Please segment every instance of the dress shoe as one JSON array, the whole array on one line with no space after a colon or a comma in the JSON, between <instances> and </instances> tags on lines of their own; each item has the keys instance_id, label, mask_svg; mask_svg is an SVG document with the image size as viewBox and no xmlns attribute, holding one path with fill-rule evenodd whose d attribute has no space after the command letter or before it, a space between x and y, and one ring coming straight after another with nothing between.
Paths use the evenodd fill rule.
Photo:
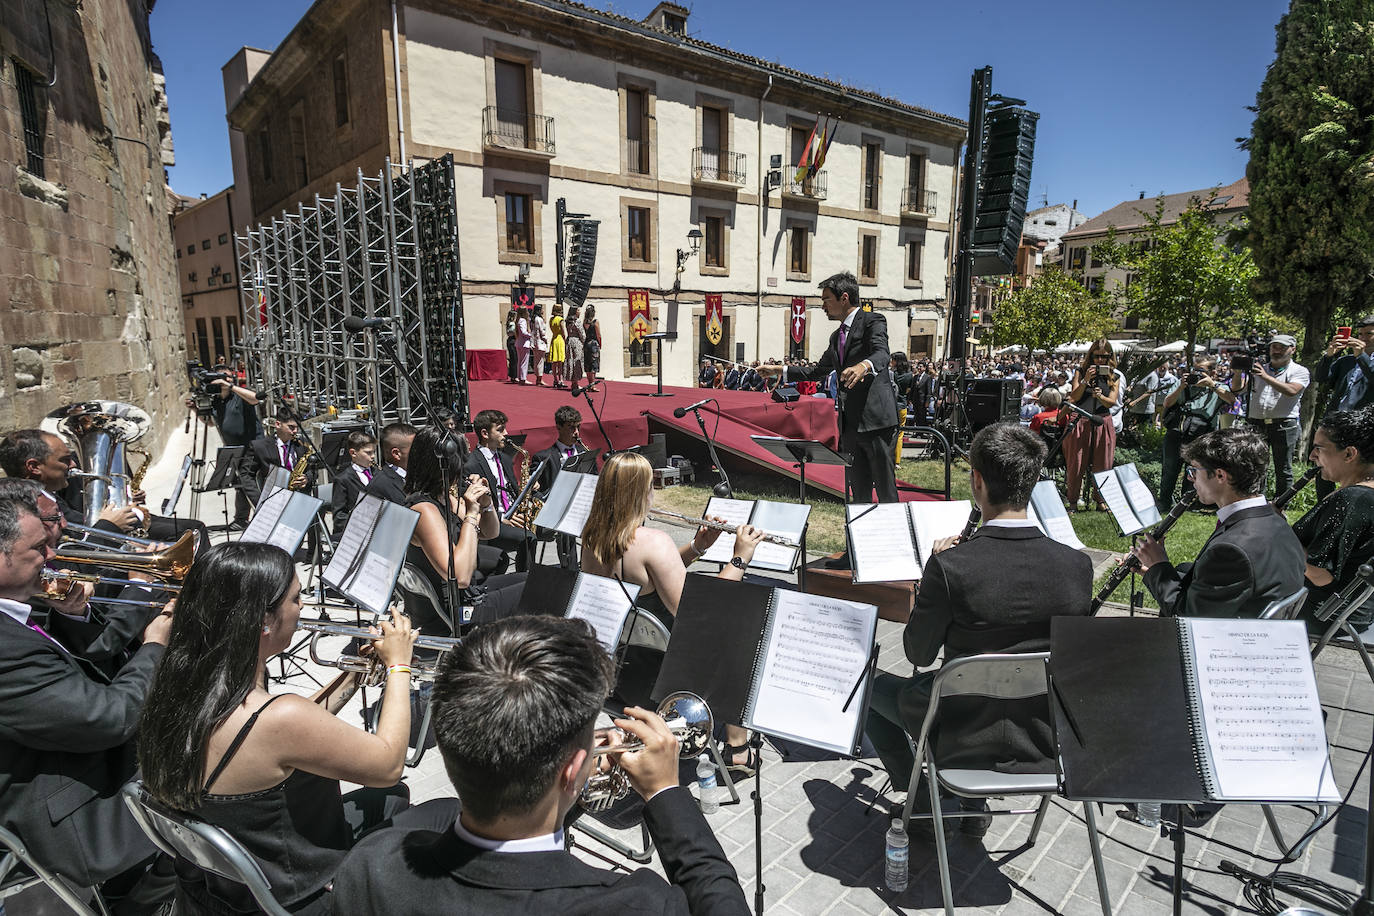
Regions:
<instances>
[{"instance_id":1,"label":"dress shoe","mask_svg":"<svg viewBox=\"0 0 1374 916\"><path fill-rule=\"evenodd\" d=\"M977 839L983 838L990 828L993 818L988 811L988 803L982 799L961 799L959 809L963 812L985 812L975 816L959 818L960 830L964 835Z\"/></svg>"}]
</instances>

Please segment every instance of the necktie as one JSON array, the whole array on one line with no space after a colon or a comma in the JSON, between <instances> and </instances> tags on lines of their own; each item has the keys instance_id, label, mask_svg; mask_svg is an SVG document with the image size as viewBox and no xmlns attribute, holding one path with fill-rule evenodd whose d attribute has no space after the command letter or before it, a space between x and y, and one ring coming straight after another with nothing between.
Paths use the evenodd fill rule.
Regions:
<instances>
[{"instance_id":1,"label":"necktie","mask_svg":"<svg viewBox=\"0 0 1374 916\"><path fill-rule=\"evenodd\" d=\"M370 483L373 477L373 470L370 468L366 468L363 472L367 482Z\"/></svg>"},{"instance_id":2,"label":"necktie","mask_svg":"<svg viewBox=\"0 0 1374 916\"><path fill-rule=\"evenodd\" d=\"M509 508L510 498L507 491L502 465L497 455L493 451L491 460L496 472L501 508L503 513Z\"/></svg>"},{"instance_id":3,"label":"necktie","mask_svg":"<svg viewBox=\"0 0 1374 916\"><path fill-rule=\"evenodd\" d=\"M62 644L55 639L38 625L34 623L29 623L28 626L33 630L51 642L64 652L68 651Z\"/></svg>"},{"instance_id":4,"label":"necktie","mask_svg":"<svg viewBox=\"0 0 1374 916\"><path fill-rule=\"evenodd\" d=\"M283 465L287 470L291 470L293 465L291 454L290 443L282 443L282 453Z\"/></svg>"},{"instance_id":5,"label":"necktie","mask_svg":"<svg viewBox=\"0 0 1374 916\"><path fill-rule=\"evenodd\" d=\"M568 447L566 454L566 458L569 459L573 458L576 453L574 447Z\"/></svg>"},{"instance_id":6,"label":"necktie","mask_svg":"<svg viewBox=\"0 0 1374 916\"><path fill-rule=\"evenodd\" d=\"M849 329L847 325L842 324L839 331L838 343L840 362L843 362L844 355L846 350L848 333Z\"/></svg>"}]
</instances>

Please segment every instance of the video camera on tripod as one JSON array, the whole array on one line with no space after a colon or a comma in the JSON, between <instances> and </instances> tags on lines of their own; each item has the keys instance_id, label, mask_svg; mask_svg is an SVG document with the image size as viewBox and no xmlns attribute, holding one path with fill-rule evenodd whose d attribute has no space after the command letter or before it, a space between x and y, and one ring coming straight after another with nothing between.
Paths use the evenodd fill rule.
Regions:
<instances>
[{"instance_id":1,"label":"video camera on tripod","mask_svg":"<svg viewBox=\"0 0 1374 916\"><path fill-rule=\"evenodd\" d=\"M235 381L234 373L224 369L211 370L202 366L199 360L188 360L187 367L195 409L201 415L209 414L212 410L214 397L218 394L215 384L220 380Z\"/></svg>"},{"instance_id":2,"label":"video camera on tripod","mask_svg":"<svg viewBox=\"0 0 1374 916\"><path fill-rule=\"evenodd\" d=\"M1275 333L1272 329L1266 332L1259 332L1247 333L1245 337L1246 344L1244 350L1233 352L1230 358L1230 365L1233 370L1248 372L1252 372L1256 362L1265 362L1268 358L1270 344Z\"/></svg>"}]
</instances>

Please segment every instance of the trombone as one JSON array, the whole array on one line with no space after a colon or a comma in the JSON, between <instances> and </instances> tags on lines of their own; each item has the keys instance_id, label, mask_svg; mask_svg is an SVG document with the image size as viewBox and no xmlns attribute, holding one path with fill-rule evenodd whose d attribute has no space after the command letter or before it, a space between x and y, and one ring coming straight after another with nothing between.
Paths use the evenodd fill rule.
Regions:
<instances>
[{"instance_id":1,"label":"trombone","mask_svg":"<svg viewBox=\"0 0 1374 916\"><path fill-rule=\"evenodd\" d=\"M118 579L44 568L40 573L41 590L33 597L53 601L65 600L77 584L85 582L104 584L139 586L154 590L179 591L180 586L168 585L164 583ZM158 600L93 596L87 599L88 604L157 608L164 608L175 596Z\"/></svg>"},{"instance_id":2,"label":"trombone","mask_svg":"<svg viewBox=\"0 0 1374 916\"><path fill-rule=\"evenodd\" d=\"M193 562L199 534L194 531L187 531L173 544L143 541L160 548L146 553L124 551L116 549L104 549L81 542L66 541L59 546L54 562L65 564L90 565L139 571L159 579L184 579ZM111 531L98 533L112 535ZM129 534L120 538L133 538Z\"/></svg>"},{"instance_id":3,"label":"trombone","mask_svg":"<svg viewBox=\"0 0 1374 916\"><path fill-rule=\"evenodd\" d=\"M369 644L380 636L364 626L340 624L322 620L298 620L296 629L311 632L308 649L311 660L320 665L360 674L363 686L376 686L385 680L386 670L376 656L342 653L333 658L322 657L318 651L317 641L324 636L342 636ZM431 681L436 677L439 660L443 654L455 648L460 642L459 638L422 635L416 639L415 648L436 651L441 655L431 660L412 661L412 682Z\"/></svg>"}]
</instances>

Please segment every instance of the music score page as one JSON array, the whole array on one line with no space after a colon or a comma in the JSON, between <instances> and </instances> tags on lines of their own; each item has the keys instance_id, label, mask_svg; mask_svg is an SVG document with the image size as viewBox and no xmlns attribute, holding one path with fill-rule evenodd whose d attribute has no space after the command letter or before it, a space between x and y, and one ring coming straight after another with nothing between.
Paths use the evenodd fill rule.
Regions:
<instances>
[{"instance_id":1,"label":"music score page","mask_svg":"<svg viewBox=\"0 0 1374 916\"><path fill-rule=\"evenodd\" d=\"M1313 671L1305 625L1301 622L1191 618L1182 623L1188 628L1203 732L1195 739L1205 743L1213 784L1210 788L1217 800L1290 801L1339 801L1339 792L1332 776L1326 733Z\"/></svg>"},{"instance_id":2,"label":"music score page","mask_svg":"<svg viewBox=\"0 0 1374 916\"><path fill-rule=\"evenodd\" d=\"M637 599L640 589L639 584L627 583L623 586L614 579L585 573L580 573L565 616L587 620L595 629L598 641L607 652L615 652L625 621L633 607L633 600Z\"/></svg>"},{"instance_id":3,"label":"music score page","mask_svg":"<svg viewBox=\"0 0 1374 916\"><path fill-rule=\"evenodd\" d=\"M921 576L921 565L911 533L907 504L897 503L885 503L873 505L855 504L846 506L847 520L854 583L919 580Z\"/></svg>"},{"instance_id":4,"label":"music score page","mask_svg":"<svg viewBox=\"0 0 1374 916\"><path fill-rule=\"evenodd\" d=\"M877 609L871 605L777 589L774 594L773 615L745 724L766 733L844 754L852 753L866 705L863 690L853 691L869 661L876 629ZM847 711L843 709L852 692Z\"/></svg>"}]
</instances>

